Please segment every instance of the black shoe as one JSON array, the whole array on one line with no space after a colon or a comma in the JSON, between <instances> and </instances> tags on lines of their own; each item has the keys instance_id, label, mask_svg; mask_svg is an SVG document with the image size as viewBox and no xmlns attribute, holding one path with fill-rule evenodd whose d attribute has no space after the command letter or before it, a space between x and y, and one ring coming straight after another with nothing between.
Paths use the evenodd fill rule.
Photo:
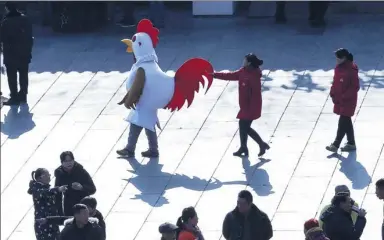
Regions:
<instances>
[{"instance_id":1,"label":"black shoe","mask_svg":"<svg viewBox=\"0 0 384 240\"><path fill-rule=\"evenodd\" d=\"M127 157L130 158L135 157L135 153L132 151L130 151L125 148L124 149L118 150L115 152L119 155L123 157Z\"/></svg>"},{"instance_id":2,"label":"black shoe","mask_svg":"<svg viewBox=\"0 0 384 240\"><path fill-rule=\"evenodd\" d=\"M260 147L260 151L259 152L258 157L261 157L267 152L265 151L270 149L270 146L266 143L262 143Z\"/></svg>"},{"instance_id":3,"label":"black shoe","mask_svg":"<svg viewBox=\"0 0 384 240\"><path fill-rule=\"evenodd\" d=\"M145 151L141 153L142 157L151 158L155 158L159 157L159 153L158 151L154 151L149 150Z\"/></svg>"},{"instance_id":4,"label":"black shoe","mask_svg":"<svg viewBox=\"0 0 384 240\"><path fill-rule=\"evenodd\" d=\"M131 27L136 25L136 22L134 18L123 18L122 20L117 23L117 25L121 26L122 27Z\"/></svg>"},{"instance_id":5,"label":"black shoe","mask_svg":"<svg viewBox=\"0 0 384 240\"><path fill-rule=\"evenodd\" d=\"M12 97L7 101L2 104L8 106L11 106L20 105L20 100L18 98Z\"/></svg>"},{"instance_id":6,"label":"black shoe","mask_svg":"<svg viewBox=\"0 0 384 240\"><path fill-rule=\"evenodd\" d=\"M248 149L245 147L240 147L238 151L234 152L233 155L234 156L240 157L245 156L245 157L249 155Z\"/></svg>"},{"instance_id":7,"label":"black shoe","mask_svg":"<svg viewBox=\"0 0 384 240\"><path fill-rule=\"evenodd\" d=\"M27 103L27 96L28 95L24 94L19 93L18 95L19 101L21 104L26 103Z\"/></svg>"}]
</instances>

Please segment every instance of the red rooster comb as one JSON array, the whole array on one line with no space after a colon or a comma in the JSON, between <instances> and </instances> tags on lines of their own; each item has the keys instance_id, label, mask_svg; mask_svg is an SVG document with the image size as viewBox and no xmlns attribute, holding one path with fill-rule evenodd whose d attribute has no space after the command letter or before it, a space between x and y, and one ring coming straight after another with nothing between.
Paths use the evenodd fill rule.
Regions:
<instances>
[{"instance_id":1,"label":"red rooster comb","mask_svg":"<svg viewBox=\"0 0 384 240\"><path fill-rule=\"evenodd\" d=\"M149 35L152 41L153 45L153 46L155 49L159 41L159 29L155 28L152 23L149 19L143 19L138 23L137 28L137 33L145 33Z\"/></svg>"}]
</instances>

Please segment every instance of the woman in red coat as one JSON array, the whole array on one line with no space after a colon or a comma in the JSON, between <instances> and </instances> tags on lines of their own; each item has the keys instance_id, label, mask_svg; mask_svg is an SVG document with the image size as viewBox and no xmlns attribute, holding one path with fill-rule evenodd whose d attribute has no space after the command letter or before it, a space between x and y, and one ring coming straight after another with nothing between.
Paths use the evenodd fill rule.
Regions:
<instances>
[{"instance_id":1,"label":"woman in red coat","mask_svg":"<svg viewBox=\"0 0 384 240\"><path fill-rule=\"evenodd\" d=\"M213 74L214 78L223 80L238 81L239 101L240 110L237 116L239 120L239 128L241 145L238 151L233 153L234 156L248 156L247 139L249 135L252 139L258 143L260 149L259 156L260 158L270 148L268 144L263 141L257 132L251 128L252 121L261 117L262 104L261 85L261 79L262 73L260 67L263 63L263 61L257 58L257 56L253 54L246 54L243 64L243 67L236 71L224 73L222 72L216 72Z\"/></svg>"},{"instance_id":2,"label":"woman in red coat","mask_svg":"<svg viewBox=\"0 0 384 240\"><path fill-rule=\"evenodd\" d=\"M340 146L341 142L345 135L347 135L347 142L345 146L341 148L341 151L352 151L356 150L353 125L351 117L354 115L357 103L359 87L358 67L353 61L353 56L347 49L340 49L335 52L337 64L335 69L333 82L331 88L330 95L334 104L334 113L340 116L339 119L337 133L335 140L331 145L326 147L327 151L336 152Z\"/></svg>"}]
</instances>

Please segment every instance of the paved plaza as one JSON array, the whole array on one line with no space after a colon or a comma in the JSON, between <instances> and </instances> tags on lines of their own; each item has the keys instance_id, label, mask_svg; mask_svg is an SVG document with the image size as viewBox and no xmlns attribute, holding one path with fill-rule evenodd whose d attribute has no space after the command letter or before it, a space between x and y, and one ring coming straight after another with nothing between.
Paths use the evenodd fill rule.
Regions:
<instances>
[{"instance_id":1,"label":"paved plaza","mask_svg":"<svg viewBox=\"0 0 384 240\"><path fill-rule=\"evenodd\" d=\"M362 240L380 239L380 227L383 220L382 204L375 196L375 181L384 176L384 24L384 16L359 15L355 16L341 15L330 19L330 24L325 31L308 29L305 22L292 21L286 26L275 26L270 19L249 20L237 19L197 19L189 21L186 28L176 21L160 33L160 41L157 50L162 70L175 71L190 57L202 57L211 61L217 71L238 69L246 53L255 52L263 61L263 114L252 125L271 146L264 159L257 159L258 146L250 140L250 158L242 160L231 155L239 147L237 115L238 108L237 83L216 80L207 94L199 93L190 108L172 114L164 109L159 113L163 129L159 134L160 158L156 160L141 159L128 161L117 157L115 151L127 144L127 124L123 119L129 111L116 104L125 94L125 79L132 63L132 56L126 52L120 39L132 36L132 30L108 31L96 34L74 35L56 35L40 32L36 35L33 59L30 69L29 105L14 109L4 106L1 110L1 239L18 240L33 239L33 201L27 190L32 171L39 167L47 167L51 172L60 165L59 154L65 150L72 150L77 161L84 165L93 178L97 188L98 208L106 218L108 240L144 240L159 239L158 225L166 221L175 223L183 208L191 205L196 207L199 217L199 225L208 240L220 240L222 222L226 213L235 207L238 192L246 188L253 192L255 204L267 212L272 221L275 239L303 239L303 222L317 215L322 207L330 202L336 184L347 184L351 189L353 198L366 209L368 222ZM332 102L328 95L332 79L335 62L333 51L341 46L347 48L353 53L360 68L361 88L354 122L358 152L333 156L324 148L334 140L338 117L332 113ZM137 148L137 155L148 146L143 133ZM6 78L3 74L1 81L3 94L8 94Z\"/></svg>"}]
</instances>

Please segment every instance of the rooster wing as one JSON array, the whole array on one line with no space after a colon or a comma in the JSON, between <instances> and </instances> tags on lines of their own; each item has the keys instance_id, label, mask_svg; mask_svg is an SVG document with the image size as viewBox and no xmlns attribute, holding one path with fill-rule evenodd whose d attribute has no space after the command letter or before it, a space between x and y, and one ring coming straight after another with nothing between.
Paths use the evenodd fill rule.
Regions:
<instances>
[{"instance_id":1,"label":"rooster wing","mask_svg":"<svg viewBox=\"0 0 384 240\"><path fill-rule=\"evenodd\" d=\"M192 58L187 61L177 70L174 78L175 80L175 88L173 96L171 100L165 108L165 109L169 109L173 112L182 108L186 100L188 103L187 108L192 104L194 97L195 92L198 92L200 87L200 82L205 88L205 81L204 76L208 82L206 93L209 89L213 81L213 68L211 64L206 60L199 58Z\"/></svg>"}]
</instances>

